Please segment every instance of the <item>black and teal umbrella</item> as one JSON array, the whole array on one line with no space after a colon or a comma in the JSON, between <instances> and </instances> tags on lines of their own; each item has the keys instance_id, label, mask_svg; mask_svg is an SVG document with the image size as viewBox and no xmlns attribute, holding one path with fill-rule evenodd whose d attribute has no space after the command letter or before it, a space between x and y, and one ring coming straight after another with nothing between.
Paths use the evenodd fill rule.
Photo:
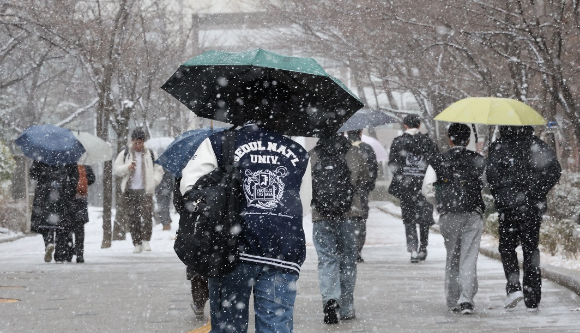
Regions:
<instances>
[{"instance_id":1,"label":"black and teal umbrella","mask_svg":"<svg viewBox=\"0 0 580 333\"><path fill-rule=\"evenodd\" d=\"M234 52L208 51L183 63L161 88L176 98L199 116L237 125L242 125L249 121L261 123L264 128L286 135L319 137L336 133L345 121L364 105L341 81L326 73L314 59L284 56L260 49L243 52Z\"/></svg>"}]
</instances>

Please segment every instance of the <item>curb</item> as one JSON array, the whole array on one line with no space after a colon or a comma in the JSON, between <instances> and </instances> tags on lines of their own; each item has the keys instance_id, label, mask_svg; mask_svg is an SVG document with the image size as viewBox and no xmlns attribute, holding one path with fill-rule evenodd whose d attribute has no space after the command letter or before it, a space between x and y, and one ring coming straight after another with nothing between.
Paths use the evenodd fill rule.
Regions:
<instances>
[{"instance_id":1,"label":"curb","mask_svg":"<svg viewBox=\"0 0 580 333\"><path fill-rule=\"evenodd\" d=\"M0 243L2 243L11 242L25 237L25 235L20 234L22 235L17 235L9 237L4 238L0 238Z\"/></svg>"},{"instance_id":2,"label":"curb","mask_svg":"<svg viewBox=\"0 0 580 333\"><path fill-rule=\"evenodd\" d=\"M579 273L575 271L550 265L541 265L542 277L560 285L572 291L580 296L580 278L576 277ZM480 247L479 252L486 256L496 260L501 261L501 255L497 249ZM400 215L381 208L382 207L376 207L381 211L396 217L402 218ZM439 226L434 224L430 229L435 232L440 233Z\"/></svg>"}]
</instances>

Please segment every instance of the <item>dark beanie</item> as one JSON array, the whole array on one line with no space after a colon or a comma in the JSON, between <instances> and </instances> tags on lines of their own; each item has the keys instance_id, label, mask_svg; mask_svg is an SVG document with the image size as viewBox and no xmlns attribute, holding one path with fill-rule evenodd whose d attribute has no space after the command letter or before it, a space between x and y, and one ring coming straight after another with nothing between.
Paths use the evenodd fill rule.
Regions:
<instances>
[{"instance_id":1,"label":"dark beanie","mask_svg":"<svg viewBox=\"0 0 580 333\"><path fill-rule=\"evenodd\" d=\"M420 118L418 115L412 114L408 114L403 120L403 124L407 126L409 128L419 128L420 126Z\"/></svg>"},{"instance_id":2,"label":"dark beanie","mask_svg":"<svg viewBox=\"0 0 580 333\"><path fill-rule=\"evenodd\" d=\"M464 124L454 123L449 126L448 132L448 136L451 142L455 145L462 146L466 146L469 141L471 133L471 130L468 125Z\"/></svg>"},{"instance_id":3,"label":"dark beanie","mask_svg":"<svg viewBox=\"0 0 580 333\"><path fill-rule=\"evenodd\" d=\"M131 140L145 140L145 133L143 130L139 129L135 129L132 133L131 136Z\"/></svg>"}]
</instances>

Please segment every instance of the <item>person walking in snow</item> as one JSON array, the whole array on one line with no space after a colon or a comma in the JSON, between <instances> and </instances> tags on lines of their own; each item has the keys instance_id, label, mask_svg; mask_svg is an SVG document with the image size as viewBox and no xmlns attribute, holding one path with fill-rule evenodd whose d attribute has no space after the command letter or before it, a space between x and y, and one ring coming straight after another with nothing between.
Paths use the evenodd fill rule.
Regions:
<instances>
[{"instance_id":1,"label":"person walking in snow","mask_svg":"<svg viewBox=\"0 0 580 333\"><path fill-rule=\"evenodd\" d=\"M170 207L172 200L172 195L174 191L174 178L169 172L165 172L160 183L155 190L155 195L157 206L157 210L155 216L157 223L162 223L162 230L171 230L171 224ZM160 149L157 153L162 154L164 150Z\"/></svg>"},{"instance_id":2,"label":"person walking in snow","mask_svg":"<svg viewBox=\"0 0 580 333\"><path fill-rule=\"evenodd\" d=\"M371 177L366 160L361 149L352 145L348 139L341 135L337 135L332 137L320 139L314 149L310 151L311 159L313 198L312 202L313 240L318 257L318 275L323 304L324 320L325 324L335 324L339 322L338 313L341 320L355 319L354 293L357 271L357 260L358 247L357 232L360 227L358 223L364 217L363 196L360 191L361 185L371 181Z\"/></svg>"},{"instance_id":3,"label":"person walking in snow","mask_svg":"<svg viewBox=\"0 0 580 333\"><path fill-rule=\"evenodd\" d=\"M433 141L426 135L420 133L420 118L416 115L407 115L403 120L405 132L394 139L390 149L388 166L394 176L387 192L400 199L403 223L405 227L407 243L407 251L411 253L411 262L416 263L427 258L429 227L435 223L433 217L433 207L421 193L422 183L429 163L435 165L439 152ZM417 224L419 228L419 237L417 233Z\"/></svg>"},{"instance_id":4,"label":"person walking in snow","mask_svg":"<svg viewBox=\"0 0 580 333\"><path fill-rule=\"evenodd\" d=\"M499 250L507 282L506 287L507 298L504 303L504 308L513 308L523 299L528 311L536 312L541 299L541 283L540 252L538 246L542 216L547 210L547 194L560 178L561 168L554 151L544 142L534 135L532 126L500 126L500 138L491 145L487 162L486 176L499 216ZM521 243L523 256L523 289L520 281L520 272L516 248Z\"/></svg>"},{"instance_id":5,"label":"person walking in snow","mask_svg":"<svg viewBox=\"0 0 580 333\"><path fill-rule=\"evenodd\" d=\"M423 183L422 192L427 200L435 204L440 215L439 223L446 250L445 289L447 305L451 311L470 315L474 309L474 297L478 290L477 267L477 261L483 225L482 213L486 210L481 193L483 186L482 178L485 167L485 160L481 155L466 148L470 140L471 131L468 125L454 123L449 126L448 133L449 143L452 148L443 154L438 165L429 165Z\"/></svg>"},{"instance_id":6,"label":"person walking in snow","mask_svg":"<svg viewBox=\"0 0 580 333\"><path fill-rule=\"evenodd\" d=\"M204 319L204 309L206 304L209 299L208 278L196 273L194 268L190 266L186 266L186 279L190 281L190 288L192 299L191 307L197 319ZM179 225L183 225L187 219L186 214L189 214L185 208L186 203L180 191L181 181L181 177L174 178L173 195L173 204L180 217Z\"/></svg>"},{"instance_id":7,"label":"person walking in snow","mask_svg":"<svg viewBox=\"0 0 580 333\"><path fill-rule=\"evenodd\" d=\"M122 177L121 182L121 188L123 195L123 201L126 217L128 221L134 247L133 253L139 253L143 251L151 251L150 242L152 230L153 197L156 186L160 183L164 173L162 167L154 162L157 156L153 151L148 149L144 146L145 134L141 129L135 129L131 135L132 142L130 146L120 152L115 161L114 166L114 172L118 177Z\"/></svg>"},{"instance_id":8,"label":"person walking in snow","mask_svg":"<svg viewBox=\"0 0 580 333\"><path fill-rule=\"evenodd\" d=\"M88 205L88 187L95 182L96 178L94 173L91 167L87 165L78 165L78 181L75 195L71 202L71 207L74 221L73 226L69 235L69 241L73 246L77 264L78 263L84 263L84 249L85 229L84 225L89 222ZM71 255L70 261L72 260L72 252Z\"/></svg>"},{"instance_id":9,"label":"person walking in snow","mask_svg":"<svg viewBox=\"0 0 580 333\"><path fill-rule=\"evenodd\" d=\"M236 130L235 158L242 177L244 195L241 205L242 226L240 236L240 249L239 262L232 272L218 278L209 278L209 290L211 325L211 332L246 332L248 328L250 297L254 293L255 326L257 332L270 332L289 333L293 331L294 304L297 292L296 285L306 253L303 216L309 212L310 184L309 155L298 143L280 134L266 130L254 123L249 123ZM222 163L222 144L225 136L220 132L212 135L201 144L182 172L180 190L187 201L188 193L200 178L214 170Z\"/></svg>"},{"instance_id":10,"label":"person walking in snow","mask_svg":"<svg viewBox=\"0 0 580 333\"><path fill-rule=\"evenodd\" d=\"M75 195L78 181L78 175L77 166L73 164L61 165L48 165L34 160L29 172L32 179L36 181L31 218L31 231L42 234L45 246L44 262L51 262L53 259L53 252L55 263L61 263L72 260L72 248L68 242L70 230L73 226L74 222L70 205Z\"/></svg>"},{"instance_id":11,"label":"person walking in snow","mask_svg":"<svg viewBox=\"0 0 580 333\"><path fill-rule=\"evenodd\" d=\"M355 217L353 218L358 226L357 243L357 262L361 263L365 261L362 256L362 250L366 241L366 224L369 213L369 198L370 192L374 189L378 173L378 164L376 155L372 147L368 144L362 141L362 129L345 132L352 145L358 147L361 151L366 162L369 175L368 180L357 185L357 190L361 196L361 208L362 212L360 217Z\"/></svg>"}]
</instances>

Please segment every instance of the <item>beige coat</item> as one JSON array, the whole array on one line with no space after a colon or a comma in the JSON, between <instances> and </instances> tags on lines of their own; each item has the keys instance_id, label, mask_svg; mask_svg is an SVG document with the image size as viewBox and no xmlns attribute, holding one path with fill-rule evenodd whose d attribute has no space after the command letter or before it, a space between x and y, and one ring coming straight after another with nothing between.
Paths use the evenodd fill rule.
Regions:
<instances>
[{"instance_id":1,"label":"beige coat","mask_svg":"<svg viewBox=\"0 0 580 333\"><path fill-rule=\"evenodd\" d=\"M358 189L358 185L365 181L369 182L370 176L367 165L365 162L365 158L359 148L353 145L346 154L345 158L350 171L351 171L351 183L355 189ZM357 192L354 196L352 205L350 211L345 214L345 218L354 217L363 217L364 213L361 203L361 194ZM325 219L316 210L313 206L312 208L312 221L314 222ZM310 151L311 156L310 161L312 170L318 159L316 150Z\"/></svg>"},{"instance_id":2,"label":"beige coat","mask_svg":"<svg viewBox=\"0 0 580 333\"><path fill-rule=\"evenodd\" d=\"M147 194L153 195L157 186L161 182L164 172L162 166L152 163L155 161L151 159L150 149L144 148L143 153L143 173L144 188ZM134 151L132 145L130 145L128 154L124 159L125 150L121 151L117 157L114 163L113 171L116 176L122 177L121 184L122 192L125 192L129 180L133 173L129 169L130 165L132 164ZM155 160L157 158L157 154L152 151Z\"/></svg>"}]
</instances>

